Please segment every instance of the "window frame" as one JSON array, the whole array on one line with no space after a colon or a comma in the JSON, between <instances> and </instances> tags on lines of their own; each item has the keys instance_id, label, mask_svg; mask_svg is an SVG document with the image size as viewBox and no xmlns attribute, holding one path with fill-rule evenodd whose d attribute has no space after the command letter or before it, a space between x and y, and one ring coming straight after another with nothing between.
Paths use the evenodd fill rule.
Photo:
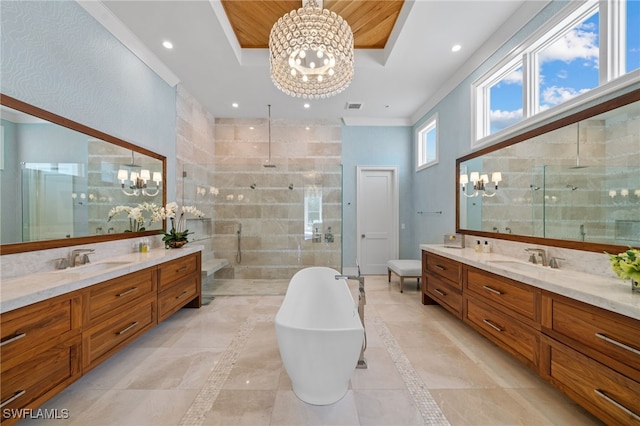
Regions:
<instances>
[{"instance_id":1,"label":"window frame","mask_svg":"<svg viewBox=\"0 0 640 426\"><path fill-rule=\"evenodd\" d=\"M622 4L617 0L608 0L602 1L590 0L585 2L571 2L544 25L537 30L509 54L471 84L471 107L472 113L471 145L473 149L488 145L549 117L588 102L596 96L616 90L629 84L630 80L636 79L640 68L626 73L626 3ZM539 112L539 103L540 91L538 65L538 53L595 12L599 13L599 85L560 104ZM490 105L487 93L490 87L506 75L509 69L514 69L516 63L522 63L523 83L523 116L521 121L494 133L490 133Z\"/></svg>"},{"instance_id":2,"label":"window frame","mask_svg":"<svg viewBox=\"0 0 640 426\"><path fill-rule=\"evenodd\" d=\"M438 132L439 120L438 113L435 113L426 120L416 129L415 138L416 170L416 172L438 164L439 160L439 130ZM426 140L423 144L423 136L432 131L435 131L435 156L432 160L428 158L427 153Z\"/></svg>"}]
</instances>

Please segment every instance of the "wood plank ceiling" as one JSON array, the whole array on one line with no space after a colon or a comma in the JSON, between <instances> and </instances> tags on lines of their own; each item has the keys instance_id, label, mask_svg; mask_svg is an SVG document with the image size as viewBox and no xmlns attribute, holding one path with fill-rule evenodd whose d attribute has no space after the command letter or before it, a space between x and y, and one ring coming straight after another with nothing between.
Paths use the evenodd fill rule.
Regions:
<instances>
[{"instance_id":1,"label":"wood plank ceiling","mask_svg":"<svg viewBox=\"0 0 640 426\"><path fill-rule=\"evenodd\" d=\"M381 49L385 46L402 7L404 0L324 0L323 8L333 11L344 18L349 24L354 34L354 42L355 48L364 49ZM269 36L271 29L277 20L285 14L302 6L302 0L221 0L224 9L241 47L246 48L268 48Z\"/></svg>"}]
</instances>

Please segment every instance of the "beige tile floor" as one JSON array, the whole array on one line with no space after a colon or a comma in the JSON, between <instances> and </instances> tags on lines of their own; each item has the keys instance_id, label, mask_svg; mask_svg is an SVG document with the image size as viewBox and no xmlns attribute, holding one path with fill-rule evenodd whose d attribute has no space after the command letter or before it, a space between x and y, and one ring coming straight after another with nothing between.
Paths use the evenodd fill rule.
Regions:
<instances>
[{"instance_id":1,"label":"beige tile floor","mask_svg":"<svg viewBox=\"0 0 640 426\"><path fill-rule=\"evenodd\" d=\"M272 321L284 296L219 296L210 304L199 309L183 309L89 373L43 406L47 409L68 410L69 418L65 420L27 420L22 424L87 425L364 425L409 425L432 424L470 425L598 425L598 421L495 346L438 306L423 306L411 280L405 283L405 293L399 293L397 278L388 286L386 276L371 276L366 278L367 300L365 321L368 339L366 354L369 369L354 370L350 389L343 399L331 406L312 406L297 400L281 362Z\"/></svg>"}]
</instances>

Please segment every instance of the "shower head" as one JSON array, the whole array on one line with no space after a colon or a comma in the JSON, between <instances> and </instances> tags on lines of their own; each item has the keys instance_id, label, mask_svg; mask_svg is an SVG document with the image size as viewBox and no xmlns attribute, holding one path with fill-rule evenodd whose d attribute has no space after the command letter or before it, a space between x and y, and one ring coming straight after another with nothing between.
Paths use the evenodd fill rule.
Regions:
<instances>
[{"instance_id":1,"label":"shower head","mask_svg":"<svg viewBox=\"0 0 640 426\"><path fill-rule=\"evenodd\" d=\"M256 184L254 183L253 182L250 186L251 189L255 189L256 188Z\"/></svg>"},{"instance_id":2,"label":"shower head","mask_svg":"<svg viewBox=\"0 0 640 426\"><path fill-rule=\"evenodd\" d=\"M533 191L537 191L541 188L538 186L536 186L532 184L530 185L530 189L535 190Z\"/></svg>"},{"instance_id":3,"label":"shower head","mask_svg":"<svg viewBox=\"0 0 640 426\"><path fill-rule=\"evenodd\" d=\"M289 190L293 190L294 189L294 185L292 183L290 184L289 184L288 188Z\"/></svg>"},{"instance_id":4,"label":"shower head","mask_svg":"<svg viewBox=\"0 0 640 426\"><path fill-rule=\"evenodd\" d=\"M566 187L571 189L573 191L577 190L579 188L573 185L568 184L567 186L566 184Z\"/></svg>"}]
</instances>

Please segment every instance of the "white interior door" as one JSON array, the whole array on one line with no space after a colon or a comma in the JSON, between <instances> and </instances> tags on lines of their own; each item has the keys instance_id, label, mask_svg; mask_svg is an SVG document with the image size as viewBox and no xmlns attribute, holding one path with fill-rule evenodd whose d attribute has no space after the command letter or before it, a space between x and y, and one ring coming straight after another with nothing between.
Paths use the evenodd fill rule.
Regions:
<instances>
[{"instance_id":1,"label":"white interior door","mask_svg":"<svg viewBox=\"0 0 640 426\"><path fill-rule=\"evenodd\" d=\"M398 258L398 222L399 200L396 167L377 167L357 166L357 252L362 274L387 274L387 260Z\"/></svg>"}]
</instances>

